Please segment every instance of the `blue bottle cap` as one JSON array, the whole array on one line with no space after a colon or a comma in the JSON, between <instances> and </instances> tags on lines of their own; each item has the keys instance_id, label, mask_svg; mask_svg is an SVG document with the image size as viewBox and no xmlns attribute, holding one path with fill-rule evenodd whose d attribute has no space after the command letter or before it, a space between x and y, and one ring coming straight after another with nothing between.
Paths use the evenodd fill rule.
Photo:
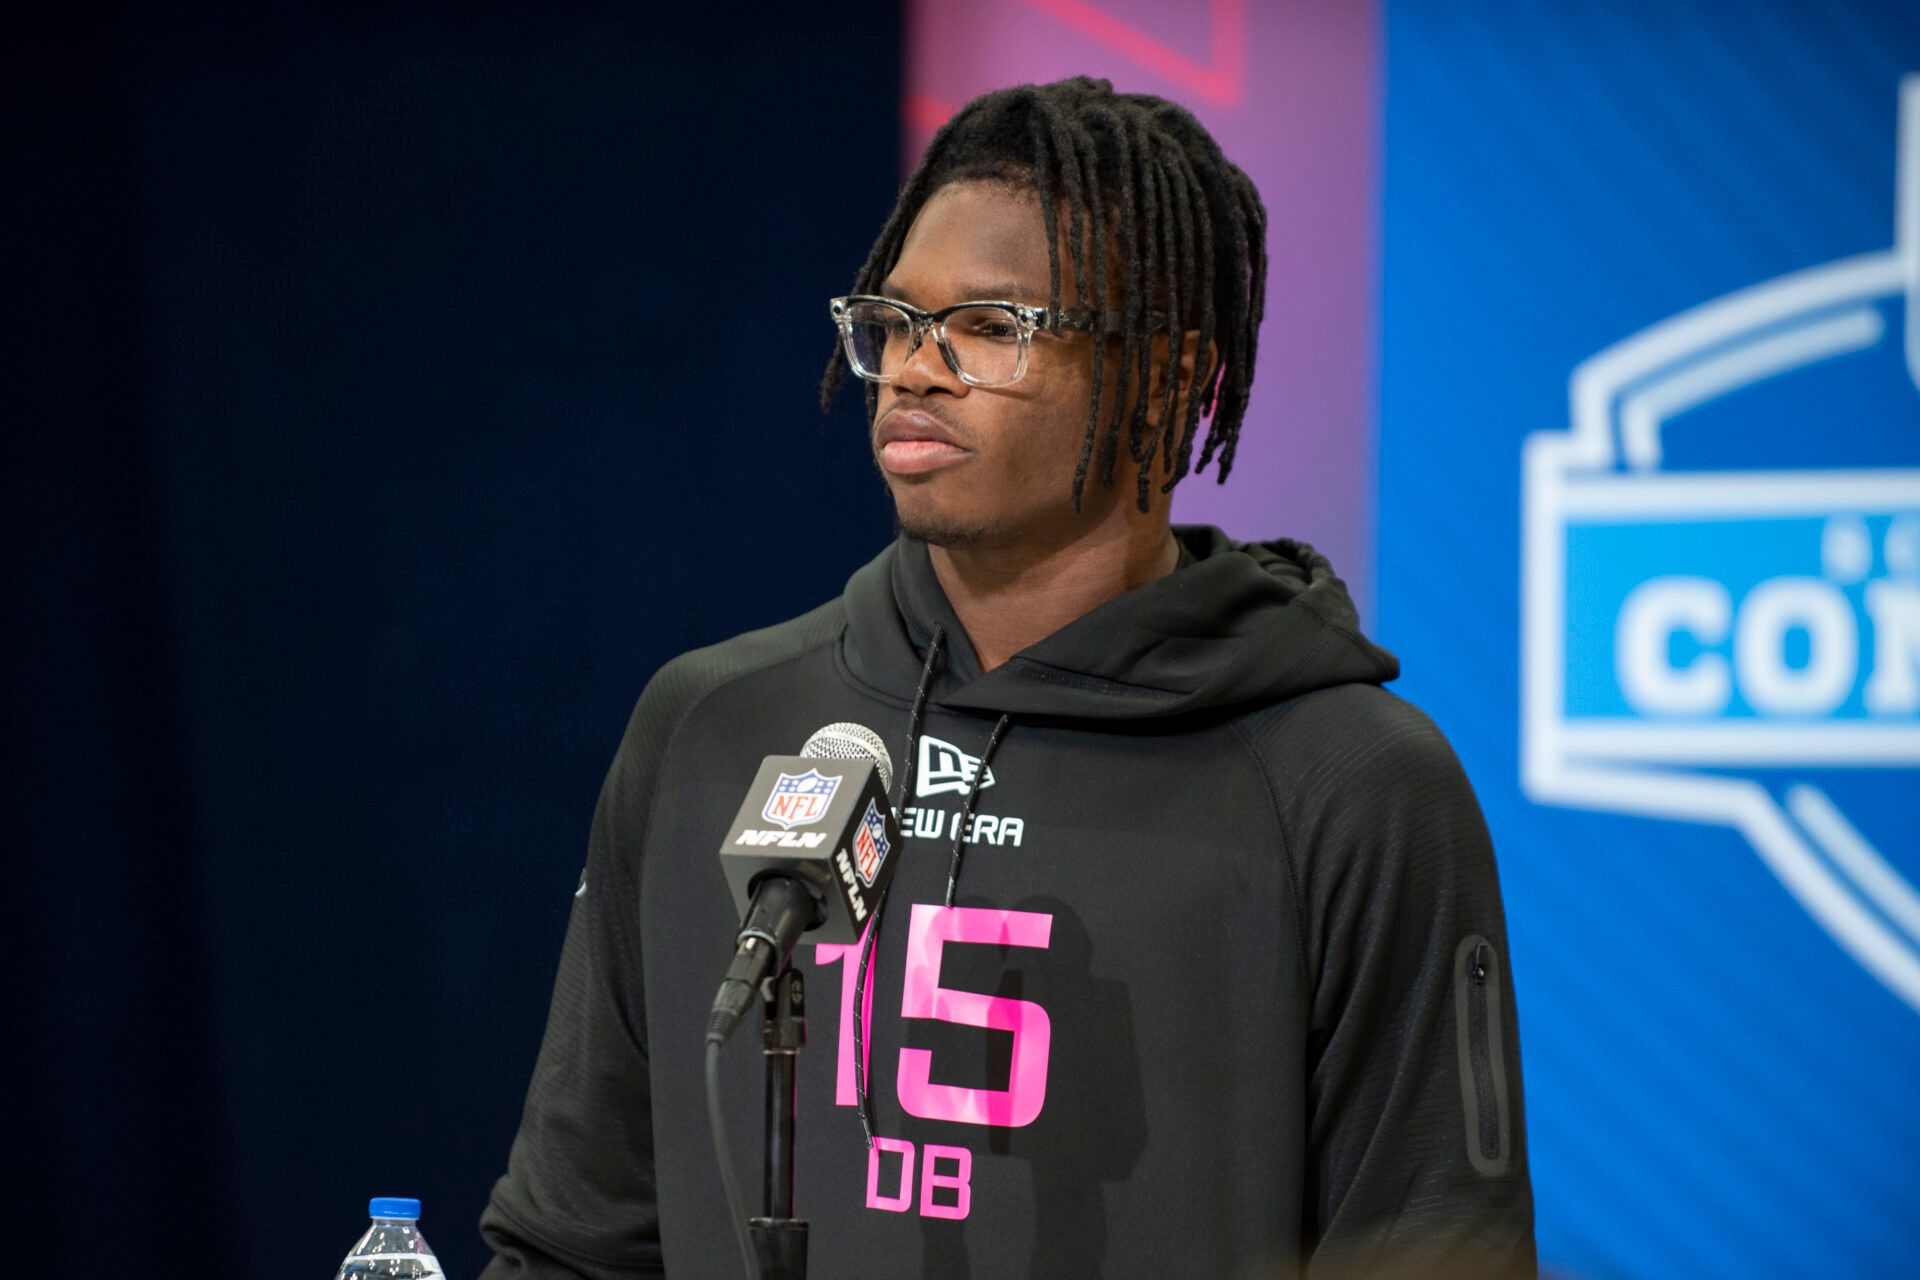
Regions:
<instances>
[{"instance_id":1,"label":"blue bottle cap","mask_svg":"<svg viewBox=\"0 0 1920 1280\"><path fill-rule=\"evenodd\" d=\"M416 1220L420 1217L421 1203L418 1199L398 1197L374 1197L369 1204L370 1217L379 1218Z\"/></svg>"}]
</instances>

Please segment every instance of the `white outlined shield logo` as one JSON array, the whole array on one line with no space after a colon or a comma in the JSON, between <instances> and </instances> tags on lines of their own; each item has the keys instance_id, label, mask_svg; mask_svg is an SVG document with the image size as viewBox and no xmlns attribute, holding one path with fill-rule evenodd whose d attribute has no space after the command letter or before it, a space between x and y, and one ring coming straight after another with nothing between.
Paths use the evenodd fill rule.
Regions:
<instances>
[{"instance_id":1,"label":"white outlined shield logo","mask_svg":"<svg viewBox=\"0 0 1920 1280\"><path fill-rule=\"evenodd\" d=\"M1902 83L1897 224L1894 247L1808 268L1716 298L1617 343L1575 369L1570 431L1538 432L1525 443L1522 787L1533 801L1737 829L1791 894L1864 969L1920 1012L1920 896L1901 868L1919 849L1910 820L1874 827L1846 805L1829 777L1848 771L1908 792L1920 761L1920 468L1903 465L1842 469L1668 470L1668 434L1685 429L1687 414L1740 394L1760 413L1776 379L1904 349L1910 391L1920 388L1920 74ZM1845 423L1807 423L1805 457ZM1873 813L1907 812L1907 804L1878 804Z\"/></svg>"},{"instance_id":2,"label":"white outlined shield logo","mask_svg":"<svg viewBox=\"0 0 1920 1280\"><path fill-rule=\"evenodd\" d=\"M840 777L824 775L810 768L805 774L780 773L761 811L764 819L785 829L816 823L823 817L841 782Z\"/></svg>"}]
</instances>

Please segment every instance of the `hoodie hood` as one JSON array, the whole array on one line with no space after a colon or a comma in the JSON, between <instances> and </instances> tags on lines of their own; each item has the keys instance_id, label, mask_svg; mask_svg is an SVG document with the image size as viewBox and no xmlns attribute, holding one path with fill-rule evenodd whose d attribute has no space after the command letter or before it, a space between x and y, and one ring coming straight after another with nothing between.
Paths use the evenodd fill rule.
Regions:
<instances>
[{"instance_id":1,"label":"hoodie hood","mask_svg":"<svg viewBox=\"0 0 1920 1280\"><path fill-rule=\"evenodd\" d=\"M1176 571L1109 601L984 674L932 568L926 543L904 536L850 578L844 598L848 614L845 650L850 670L864 682L898 699L912 698L936 627L944 629L948 653L928 696L939 707L984 714L1093 720L1156 718L1274 701L1343 683L1384 683L1399 674L1396 658L1361 635L1351 597L1325 557L1298 540L1237 543L1212 526L1174 526L1182 554Z\"/></svg>"}]
</instances>

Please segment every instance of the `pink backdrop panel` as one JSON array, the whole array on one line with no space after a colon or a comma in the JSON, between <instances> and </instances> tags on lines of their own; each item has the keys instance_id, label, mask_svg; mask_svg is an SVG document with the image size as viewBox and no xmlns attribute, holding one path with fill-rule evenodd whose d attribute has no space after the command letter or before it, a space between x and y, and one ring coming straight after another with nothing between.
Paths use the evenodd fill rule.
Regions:
<instances>
[{"instance_id":1,"label":"pink backdrop panel","mask_svg":"<svg viewBox=\"0 0 1920 1280\"><path fill-rule=\"evenodd\" d=\"M986 90L1083 74L1109 78L1117 90L1169 96L1193 110L1258 187L1269 209L1270 291L1250 409L1230 482L1216 487L1211 472L1183 483L1174 501L1177 520L1213 522L1242 538L1299 537L1326 551L1370 615L1373 549L1374 332L1378 150L1378 12L1367 2L1279 3L1221 0L908 0L904 162L911 168L938 125L966 100Z\"/></svg>"}]
</instances>

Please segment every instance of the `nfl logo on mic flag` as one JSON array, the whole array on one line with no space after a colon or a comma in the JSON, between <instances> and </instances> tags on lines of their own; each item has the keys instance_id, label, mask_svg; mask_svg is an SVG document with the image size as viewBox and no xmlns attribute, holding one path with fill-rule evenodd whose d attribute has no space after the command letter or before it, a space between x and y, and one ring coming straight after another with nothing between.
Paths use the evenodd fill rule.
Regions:
<instances>
[{"instance_id":1,"label":"nfl logo on mic flag","mask_svg":"<svg viewBox=\"0 0 1920 1280\"><path fill-rule=\"evenodd\" d=\"M853 842L857 872L863 885L870 887L891 849L885 830L885 823L875 803L870 800Z\"/></svg>"},{"instance_id":2,"label":"nfl logo on mic flag","mask_svg":"<svg viewBox=\"0 0 1920 1280\"><path fill-rule=\"evenodd\" d=\"M823 775L811 768L804 774L781 773L764 806L761 816L785 829L818 822L825 813L840 784L841 778Z\"/></svg>"}]
</instances>

